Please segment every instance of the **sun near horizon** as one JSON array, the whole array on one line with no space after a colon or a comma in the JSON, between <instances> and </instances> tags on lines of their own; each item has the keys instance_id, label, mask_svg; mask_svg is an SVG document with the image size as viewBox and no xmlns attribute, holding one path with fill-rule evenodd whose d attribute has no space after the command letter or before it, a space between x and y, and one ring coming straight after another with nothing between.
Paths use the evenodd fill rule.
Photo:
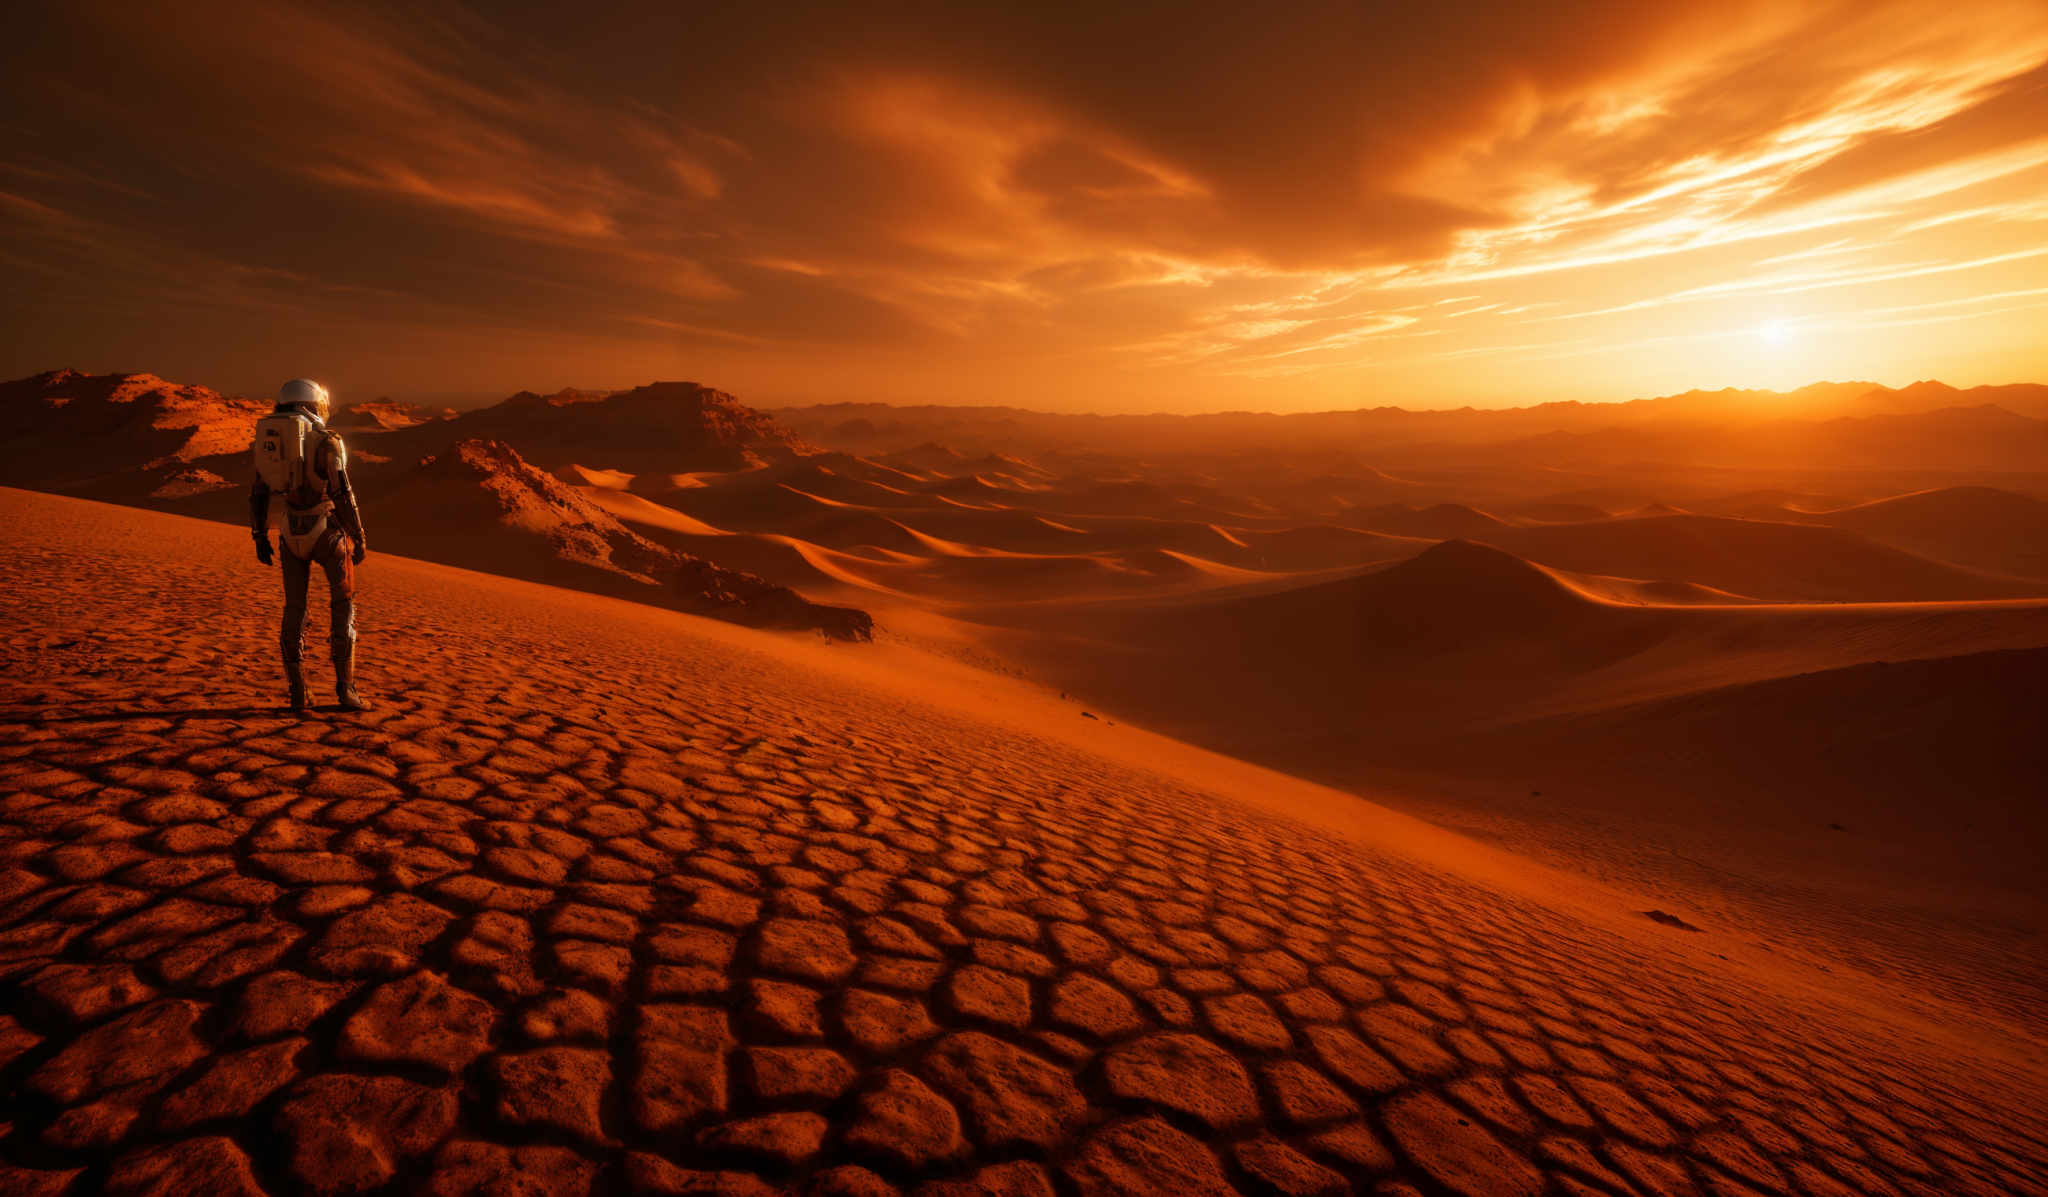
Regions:
<instances>
[{"instance_id":1,"label":"sun near horizon","mask_svg":"<svg viewBox=\"0 0 2048 1197\"><path fill-rule=\"evenodd\" d=\"M0 224L7 238L0 376L66 363L97 371L143 369L253 394L310 371L350 396L482 400L518 391L697 377L766 407L833 400L1005 404L1059 411L1313 410L1619 400L1724 386L1789 389L1824 377L1978 385L2048 378L2048 10L2036 2L1460 5L1420 12L1337 4L1099 12L1083 22L1029 4L846 13L827 5L756 15L645 5L601 23L538 7L493 13L454 3L344 13L319 3L206 3L144 9L101 3L34 7L13 22L1 83L16 115L0 133Z\"/></svg>"}]
</instances>

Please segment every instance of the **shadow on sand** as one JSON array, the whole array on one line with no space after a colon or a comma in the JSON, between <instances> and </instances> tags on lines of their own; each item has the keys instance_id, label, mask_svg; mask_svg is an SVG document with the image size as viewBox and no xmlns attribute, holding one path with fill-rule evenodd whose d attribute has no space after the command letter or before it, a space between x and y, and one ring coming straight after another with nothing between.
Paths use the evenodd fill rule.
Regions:
<instances>
[{"instance_id":1,"label":"shadow on sand","mask_svg":"<svg viewBox=\"0 0 2048 1197\"><path fill-rule=\"evenodd\" d=\"M161 719L184 720L231 720L259 717L292 717L294 713L289 706L281 704L275 706L197 707L150 709L123 709L93 713L74 713L58 715L44 715L33 709L0 710L0 720L39 723L125 722ZM326 708L309 708L308 713Z\"/></svg>"}]
</instances>

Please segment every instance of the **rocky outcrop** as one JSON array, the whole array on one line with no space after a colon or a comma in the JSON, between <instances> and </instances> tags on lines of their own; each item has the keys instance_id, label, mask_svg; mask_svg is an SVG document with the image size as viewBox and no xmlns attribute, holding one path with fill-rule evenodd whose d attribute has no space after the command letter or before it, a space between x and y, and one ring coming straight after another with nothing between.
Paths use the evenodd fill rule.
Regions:
<instances>
[{"instance_id":1,"label":"rocky outcrop","mask_svg":"<svg viewBox=\"0 0 2048 1197\"><path fill-rule=\"evenodd\" d=\"M572 465L637 474L739 469L816 450L773 418L743 404L729 394L689 382L658 382L625 391L603 392L568 390L549 395L521 392L494 406L392 434L390 442L396 455L433 456L461 440L498 440L515 446L540 468L553 471Z\"/></svg>"},{"instance_id":2,"label":"rocky outcrop","mask_svg":"<svg viewBox=\"0 0 2048 1197\"><path fill-rule=\"evenodd\" d=\"M206 458L248 452L253 425L272 405L264 401L229 396L205 387L177 384L148 373L91 375L67 368L0 384L0 467L8 484L106 497L143 496Z\"/></svg>"}]
</instances>

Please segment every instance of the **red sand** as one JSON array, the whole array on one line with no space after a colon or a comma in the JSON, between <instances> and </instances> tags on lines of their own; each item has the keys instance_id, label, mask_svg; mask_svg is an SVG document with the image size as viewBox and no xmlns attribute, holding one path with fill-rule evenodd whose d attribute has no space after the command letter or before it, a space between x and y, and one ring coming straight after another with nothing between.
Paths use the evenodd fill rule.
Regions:
<instances>
[{"instance_id":1,"label":"red sand","mask_svg":"<svg viewBox=\"0 0 2048 1197\"><path fill-rule=\"evenodd\" d=\"M295 719L276 709L273 588L235 527L1 490L0 623L0 1086L0 1192L579 1191L895 1193L1195 1192L2008 1194L2048 1189L2048 1099L2038 1041L1973 1019L1938 992L1908 1013L1882 985L1825 974L1681 924L1694 921L1352 798L1092 718L1024 685L889 644L860 650L381 555L363 570L363 673L382 711ZM1582 595L1542 592L1530 618L1575 621Z\"/></svg>"}]
</instances>

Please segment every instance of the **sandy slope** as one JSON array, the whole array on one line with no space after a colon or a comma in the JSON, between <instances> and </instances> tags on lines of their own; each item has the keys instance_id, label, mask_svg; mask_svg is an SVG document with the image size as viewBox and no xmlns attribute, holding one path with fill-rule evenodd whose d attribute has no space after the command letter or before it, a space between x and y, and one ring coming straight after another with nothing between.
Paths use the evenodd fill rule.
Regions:
<instances>
[{"instance_id":1,"label":"sandy slope","mask_svg":"<svg viewBox=\"0 0 2048 1197\"><path fill-rule=\"evenodd\" d=\"M386 708L366 717L280 715L268 655L273 597L233 528L7 491L0 567L8 605L1 686L0 1046L11 1128L0 1140L0 1189L236 1192L527 1185L538 1191L771 1192L761 1179L820 1192L1258 1192L1559 1192L2012 1193L2048 1184L2040 1067L1912 1020L1850 984L1828 994L1799 969L1652 921L1590 888L1359 802L1104 724L1013 685L891 650L847 649L390 557L364 570L367 675Z\"/></svg>"},{"instance_id":2,"label":"sandy slope","mask_svg":"<svg viewBox=\"0 0 2048 1197\"><path fill-rule=\"evenodd\" d=\"M1221 750L1347 786L1383 787L1404 808L1713 915L1719 926L1823 960L1917 978L1933 976L2025 1023L2048 1017L2048 977L2035 950L2048 906L2039 860L2048 848L2048 815L2031 799L2043 782L2041 650L2048 647L2048 601L1797 605L1646 602L1619 581L1547 570L1491 547L1453 541L1386 570L1256 595L994 612L993 644L1063 689L1089 696L1120 717Z\"/></svg>"},{"instance_id":3,"label":"sandy slope","mask_svg":"<svg viewBox=\"0 0 2048 1197\"><path fill-rule=\"evenodd\" d=\"M1926 556L1982 570L2035 579L2048 578L2048 501L1991 487L1954 487L1900 495L1830 510L1799 509L1792 515L1844 529Z\"/></svg>"},{"instance_id":4,"label":"sandy slope","mask_svg":"<svg viewBox=\"0 0 2048 1197\"><path fill-rule=\"evenodd\" d=\"M1851 531L1798 524L1692 515L1664 515L1585 523L1498 529L1474 537L1539 563L1577 572L1690 582L1756 598L1790 601L1917 601L2022 597L2042 594L2043 584L1952 566L1865 539Z\"/></svg>"}]
</instances>

